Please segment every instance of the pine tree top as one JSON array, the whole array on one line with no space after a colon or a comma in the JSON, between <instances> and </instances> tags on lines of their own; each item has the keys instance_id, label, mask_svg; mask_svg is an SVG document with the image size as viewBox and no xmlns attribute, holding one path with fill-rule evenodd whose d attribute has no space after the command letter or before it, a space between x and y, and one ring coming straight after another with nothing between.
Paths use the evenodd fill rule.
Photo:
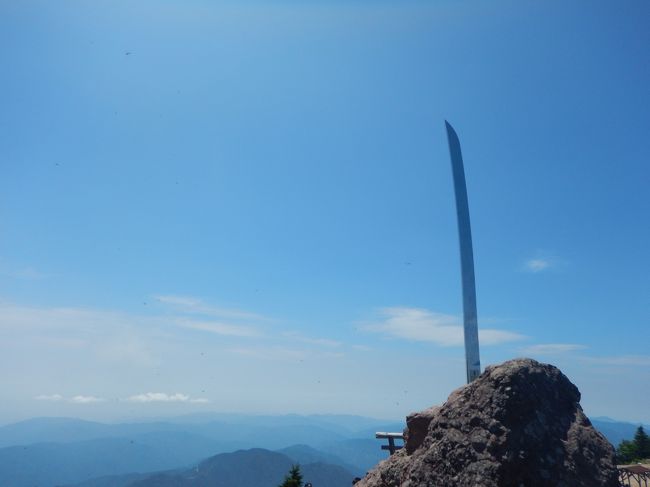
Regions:
<instances>
[{"instance_id":1,"label":"pine tree top","mask_svg":"<svg viewBox=\"0 0 650 487\"><path fill-rule=\"evenodd\" d=\"M298 464L292 466L289 472L285 477L284 482L278 487L302 487L302 475Z\"/></svg>"}]
</instances>

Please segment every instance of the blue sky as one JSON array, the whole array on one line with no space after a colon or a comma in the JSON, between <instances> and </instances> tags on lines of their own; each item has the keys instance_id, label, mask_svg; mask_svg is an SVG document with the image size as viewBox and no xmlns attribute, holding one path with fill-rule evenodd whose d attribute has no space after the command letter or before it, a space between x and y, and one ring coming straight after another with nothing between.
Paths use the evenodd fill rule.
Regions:
<instances>
[{"instance_id":1,"label":"blue sky","mask_svg":"<svg viewBox=\"0 0 650 487\"><path fill-rule=\"evenodd\" d=\"M453 193L444 119L455 125L463 148L473 231L483 366L523 355L559 365L580 388L586 413L650 423L650 352L648 348L650 215L650 109L649 6L646 2L560 1L315 2L101 1L26 2L0 5L1 58L0 167L0 422L40 415L67 415L109 420L206 410L285 413L342 412L394 418L439 402L464 381L459 260Z\"/></svg>"}]
</instances>

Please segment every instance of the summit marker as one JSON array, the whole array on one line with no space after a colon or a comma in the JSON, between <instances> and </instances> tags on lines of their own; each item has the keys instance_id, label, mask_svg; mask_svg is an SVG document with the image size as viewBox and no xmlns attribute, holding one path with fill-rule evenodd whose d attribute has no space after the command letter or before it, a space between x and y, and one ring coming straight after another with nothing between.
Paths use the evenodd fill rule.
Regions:
<instances>
[{"instance_id":1,"label":"summit marker","mask_svg":"<svg viewBox=\"0 0 650 487\"><path fill-rule=\"evenodd\" d=\"M464 340L466 361L467 381L469 383L478 377L481 372L480 361L475 282L473 252L467 192L464 169L459 139L455 131L449 122L445 121L451 160L455 194L457 218L460 248L462 286L463 304Z\"/></svg>"}]
</instances>

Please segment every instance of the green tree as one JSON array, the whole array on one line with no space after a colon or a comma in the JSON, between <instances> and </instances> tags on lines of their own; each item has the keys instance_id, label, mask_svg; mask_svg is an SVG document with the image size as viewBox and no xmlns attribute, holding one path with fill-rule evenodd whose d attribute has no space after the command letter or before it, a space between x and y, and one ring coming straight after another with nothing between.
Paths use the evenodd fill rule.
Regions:
<instances>
[{"instance_id":1,"label":"green tree","mask_svg":"<svg viewBox=\"0 0 650 487\"><path fill-rule=\"evenodd\" d=\"M288 473L285 477L284 482L278 487L302 487L302 476L299 465L293 465Z\"/></svg>"},{"instance_id":2,"label":"green tree","mask_svg":"<svg viewBox=\"0 0 650 487\"><path fill-rule=\"evenodd\" d=\"M643 427L639 426L636 431L633 441L636 447L639 460L640 459L645 459L650 458L650 438L645 432Z\"/></svg>"},{"instance_id":3,"label":"green tree","mask_svg":"<svg viewBox=\"0 0 650 487\"><path fill-rule=\"evenodd\" d=\"M633 441L624 440L619 444L616 453L618 463L635 463L641 460L650 458L650 437L645 432L643 427L639 426L636 430Z\"/></svg>"},{"instance_id":4,"label":"green tree","mask_svg":"<svg viewBox=\"0 0 650 487\"><path fill-rule=\"evenodd\" d=\"M639 457L636 445L633 441L623 440L619 445L616 451L617 463L621 464L625 464L634 463L638 461Z\"/></svg>"}]
</instances>

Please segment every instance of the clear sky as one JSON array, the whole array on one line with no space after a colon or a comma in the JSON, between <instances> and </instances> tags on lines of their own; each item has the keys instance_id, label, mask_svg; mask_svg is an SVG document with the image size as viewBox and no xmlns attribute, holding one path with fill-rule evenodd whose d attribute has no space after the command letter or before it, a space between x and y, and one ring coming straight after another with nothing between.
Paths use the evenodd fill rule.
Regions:
<instances>
[{"instance_id":1,"label":"clear sky","mask_svg":"<svg viewBox=\"0 0 650 487\"><path fill-rule=\"evenodd\" d=\"M646 1L409 1L219 2L210 0L24 1L0 4L0 422L54 414L112 420L210 410L259 413L352 413L393 419L442 401L464 381L459 257L451 172L443 120L450 120L460 136L465 162L474 244L483 366L525 355L558 365L581 388L586 414L650 422L649 277L650 265L650 4Z\"/></svg>"}]
</instances>

